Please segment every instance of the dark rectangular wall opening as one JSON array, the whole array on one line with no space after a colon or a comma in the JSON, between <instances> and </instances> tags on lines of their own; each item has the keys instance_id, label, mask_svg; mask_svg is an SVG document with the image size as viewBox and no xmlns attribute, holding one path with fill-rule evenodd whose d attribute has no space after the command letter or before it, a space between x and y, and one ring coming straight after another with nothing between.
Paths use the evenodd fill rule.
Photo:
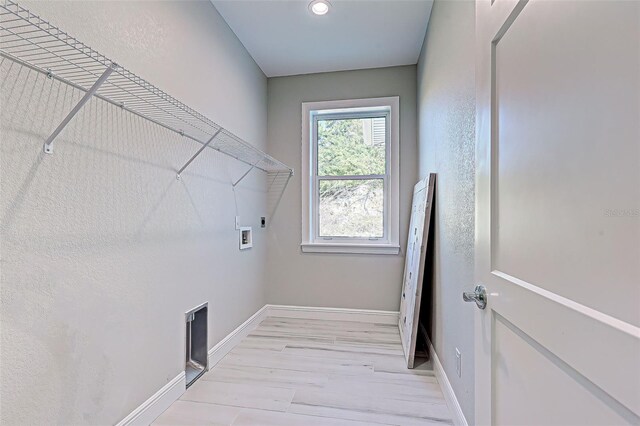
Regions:
<instances>
[{"instance_id":1,"label":"dark rectangular wall opening","mask_svg":"<svg viewBox=\"0 0 640 426\"><path fill-rule=\"evenodd\" d=\"M186 313L186 363L185 367L186 385L188 387L192 384L206 371L208 362L208 349L207 338L208 332L207 328L208 322L208 302L201 305Z\"/></svg>"}]
</instances>

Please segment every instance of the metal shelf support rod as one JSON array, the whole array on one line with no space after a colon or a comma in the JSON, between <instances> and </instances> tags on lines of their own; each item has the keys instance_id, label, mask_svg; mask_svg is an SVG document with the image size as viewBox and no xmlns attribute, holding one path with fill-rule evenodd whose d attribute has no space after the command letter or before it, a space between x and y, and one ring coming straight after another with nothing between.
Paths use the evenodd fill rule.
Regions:
<instances>
[{"instance_id":1,"label":"metal shelf support rod","mask_svg":"<svg viewBox=\"0 0 640 426\"><path fill-rule=\"evenodd\" d=\"M236 182L231 185L235 188L257 165L261 160L258 160L257 162L252 165L251 166Z\"/></svg>"},{"instance_id":2,"label":"metal shelf support rod","mask_svg":"<svg viewBox=\"0 0 640 426\"><path fill-rule=\"evenodd\" d=\"M201 146L199 150L178 170L177 174L177 178L180 179L180 176L183 171L188 167L195 158L199 156L204 149L209 145L222 130L222 128L219 128L207 142Z\"/></svg>"},{"instance_id":3,"label":"metal shelf support rod","mask_svg":"<svg viewBox=\"0 0 640 426\"><path fill-rule=\"evenodd\" d=\"M53 152L53 141L66 126L69 122L91 98L108 78L112 72L116 69L117 65L118 64L112 63L103 73L93 85L60 124L46 140L44 144L44 152L51 155Z\"/></svg>"}]
</instances>

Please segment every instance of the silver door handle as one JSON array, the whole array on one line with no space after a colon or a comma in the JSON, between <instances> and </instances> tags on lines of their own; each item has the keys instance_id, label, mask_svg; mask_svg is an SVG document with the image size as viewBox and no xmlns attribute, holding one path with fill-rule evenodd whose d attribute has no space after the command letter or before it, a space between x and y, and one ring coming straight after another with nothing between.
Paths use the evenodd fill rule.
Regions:
<instances>
[{"instance_id":1,"label":"silver door handle","mask_svg":"<svg viewBox=\"0 0 640 426\"><path fill-rule=\"evenodd\" d=\"M483 285L479 284L480 285L476 285L474 292L463 292L463 300L466 302L475 302L479 309L485 309L487 304L487 296L486 289Z\"/></svg>"}]
</instances>

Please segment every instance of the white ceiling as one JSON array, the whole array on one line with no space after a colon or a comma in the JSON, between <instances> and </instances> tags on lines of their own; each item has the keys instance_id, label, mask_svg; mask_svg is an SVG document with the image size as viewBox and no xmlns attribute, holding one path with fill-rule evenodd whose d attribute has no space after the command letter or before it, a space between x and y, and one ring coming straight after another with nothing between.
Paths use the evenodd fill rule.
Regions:
<instances>
[{"instance_id":1,"label":"white ceiling","mask_svg":"<svg viewBox=\"0 0 640 426\"><path fill-rule=\"evenodd\" d=\"M417 63L431 10L433 0L330 0L332 6L328 14L316 17L308 9L309 0L211 0L214 5L264 72L268 77L413 64Z\"/></svg>"}]
</instances>

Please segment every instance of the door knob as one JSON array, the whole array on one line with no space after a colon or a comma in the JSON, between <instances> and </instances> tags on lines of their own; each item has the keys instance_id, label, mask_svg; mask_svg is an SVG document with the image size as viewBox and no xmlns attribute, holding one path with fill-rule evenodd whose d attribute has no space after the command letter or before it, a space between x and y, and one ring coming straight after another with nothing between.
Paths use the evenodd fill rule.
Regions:
<instances>
[{"instance_id":1,"label":"door knob","mask_svg":"<svg viewBox=\"0 0 640 426\"><path fill-rule=\"evenodd\" d=\"M476 285L474 292L463 292L463 300L466 302L472 302L474 301L479 309L485 309L487 302L487 296L486 289L483 285L479 284L480 285Z\"/></svg>"}]
</instances>

